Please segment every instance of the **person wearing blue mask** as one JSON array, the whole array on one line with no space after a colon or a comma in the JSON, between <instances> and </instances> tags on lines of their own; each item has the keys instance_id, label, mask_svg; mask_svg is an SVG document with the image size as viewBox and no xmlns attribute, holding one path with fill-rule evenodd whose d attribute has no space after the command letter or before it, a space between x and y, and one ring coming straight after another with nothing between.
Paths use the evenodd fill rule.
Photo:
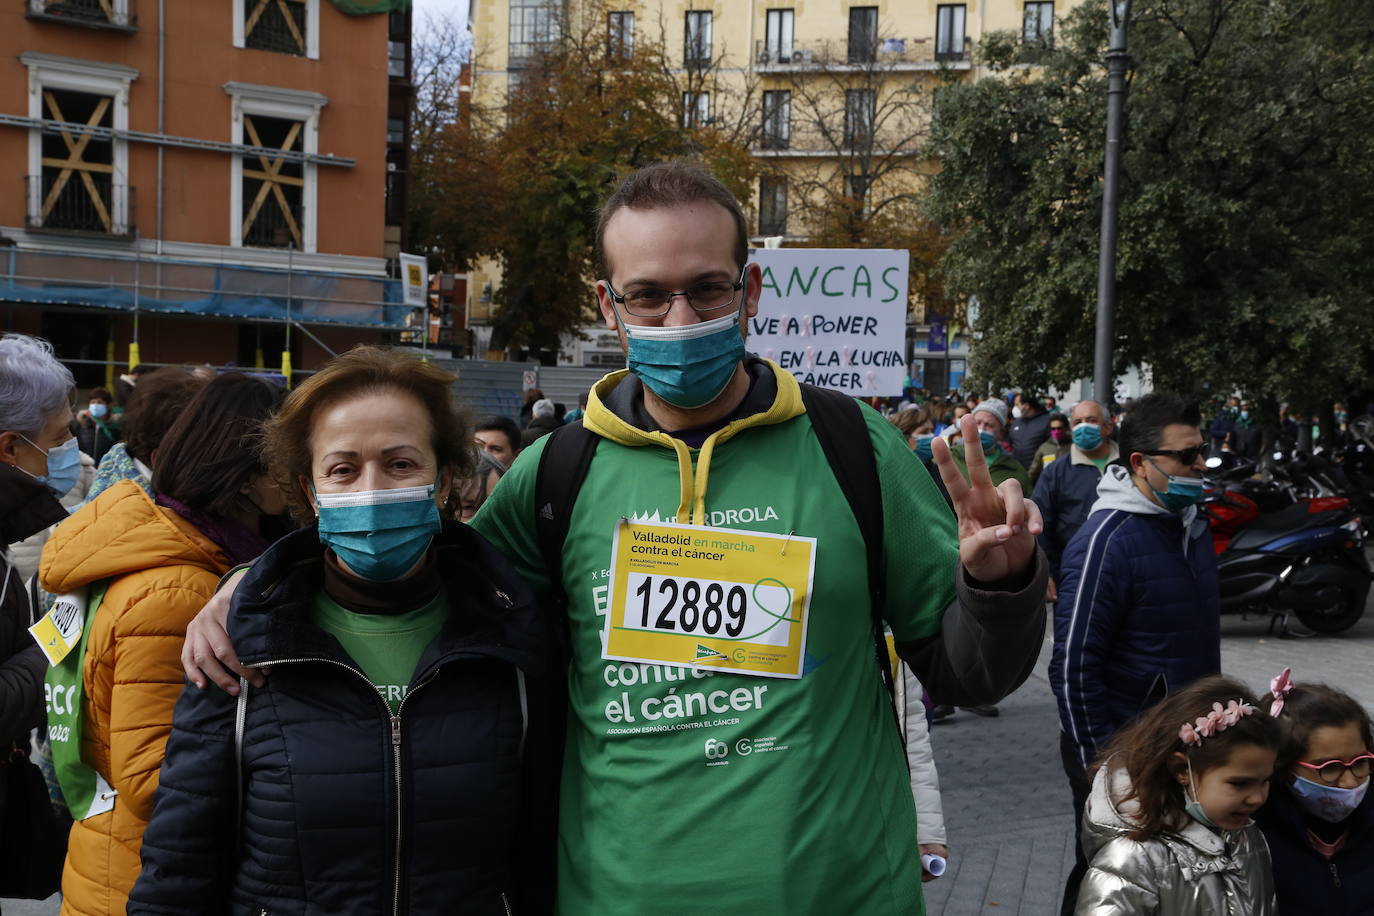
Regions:
<instances>
[{"instance_id":1,"label":"person wearing blue mask","mask_svg":"<svg viewBox=\"0 0 1374 916\"><path fill-rule=\"evenodd\" d=\"M1120 455L1113 439L1114 424L1109 413L1097 401L1083 400L1074 406L1069 418L1071 444L1067 461L1057 461L1046 466L1035 485L1033 497L1046 519L1046 527L1039 540L1051 564L1051 584L1049 600L1054 601L1061 558L1070 540L1087 519L1097 498L1097 488L1107 468Z\"/></svg>"},{"instance_id":2,"label":"person wearing blue mask","mask_svg":"<svg viewBox=\"0 0 1374 916\"><path fill-rule=\"evenodd\" d=\"M143 838L143 870L129 897L128 914L246 911L343 913L552 912L556 841L556 799L564 710L554 702L562 672L552 664L552 636L525 582L475 529L456 520L458 483L473 470L472 430L451 402L453 375L404 353L360 346L336 359L293 391L264 432L262 456L295 517L309 526L280 539L256 560L235 592L227 623L242 661L254 671L270 667L273 674L261 688L242 681L237 696L187 686L175 710L155 807Z\"/></svg>"},{"instance_id":3,"label":"person wearing blue mask","mask_svg":"<svg viewBox=\"0 0 1374 916\"><path fill-rule=\"evenodd\" d=\"M1032 488L1025 468L1003 445L1008 413L1006 402L996 397L980 402L973 411L973 417L978 430L980 444L993 484L999 486L1007 480L1016 480L1020 485L1022 493L1029 494ZM955 443L950 451L963 477L968 478L968 465L963 443Z\"/></svg>"},{"instance_id":4,"label":"person wearing blue mask","mask_svg":"<svg viewBox=\"0 0 1374 916\"><path fill-rule=\"evenodd\" d=\"M48 661L27 631L32 613L26 584L13 563L11 545L42 531L68 517L59 500L75 483L80 460L70 428L72 417L70 402L74 381L70 371L56 359L48 342L24 335L7 334L0 338L0 537L0 689L0 746L9 747L17 741L27 749L29 730L44 721L44 678Z\"/></svg>"},{"instance_id":5,"label":"person wearing blue mask","mask_svg":"<svg viewBox=\"0 0 1374 916\"><path fill-rule=\"evenodd\" d=\"M1196 507L1203 497L1204 443L1197 405L1172 394L1154 393L1137 400L1120 428L1119 459L1102 475L1088 519L1068 543L1061 558L1049 679L1059 707L1061 758L1073 795L1076 830L1090 786L1086 770L1119 729L1164 696L1220 670L1220 605L1217 565L1207 522ZM1077 864L1066 887L1061 913L1072 913L1078 886L1087 867L1079 842Z\"/></svg>"},{"instance_id":6,"label":"person wearing blue mask","mask_svg":"<svg viewBox=\"0 0 1374 916\"><path fill-rule=\"evenodd\" d=\"M90 456L97 466L111 447L121 439L122 410L115 406L112 394L105 387L95 387L91 392L88 407L77 416L77 437L81 451Z\"/></svg>"}]
</instances>

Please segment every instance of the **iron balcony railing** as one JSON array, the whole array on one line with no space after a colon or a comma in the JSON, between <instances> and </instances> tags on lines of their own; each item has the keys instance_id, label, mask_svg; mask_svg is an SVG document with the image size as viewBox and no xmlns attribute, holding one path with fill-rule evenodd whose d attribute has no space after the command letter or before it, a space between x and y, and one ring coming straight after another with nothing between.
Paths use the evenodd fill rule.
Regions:
<instances>
[{"instance_id":1,"label":"iron balcony railing","mask_svg":"<svg viewBox=\"0 0 1374 916\"><path fill-rule=\"evenodd\" d=\"M137 16L135 12L135 0L26 0L27 18L92 28L111 29L125 31L137 30Z\"/></svg>"},{"instance_id":2,"label":"iron balcony railing","mask_svg":"<svg viewBox=\"0 0 1374 916\"><path fill-rule=\"evenodd\" d=\"M812 68L875 68L916 69L966 61L970 58L971 40L966 36L961 43L955 42L956 50L937 51L937 42L933 36L916 38L881 38L873 42L852 43L842 39L826 39L785 43L756 40L753 60L755 69L765 71L785 71Z\"/></svg>"},{"instance_id":3,"label":"iron balcony railing","mask_svg":"<svg viewBox=\"0 0 1374 916\"><path fill-rule=\"evenodd\" d=\"M125 239L134 235L133 205L134 187L115 181L110 174L71 171L66 173L55 169L46 171L40 176L25 176L26 227L33 230L86 233Z\"/></svg>"}]
</instances>

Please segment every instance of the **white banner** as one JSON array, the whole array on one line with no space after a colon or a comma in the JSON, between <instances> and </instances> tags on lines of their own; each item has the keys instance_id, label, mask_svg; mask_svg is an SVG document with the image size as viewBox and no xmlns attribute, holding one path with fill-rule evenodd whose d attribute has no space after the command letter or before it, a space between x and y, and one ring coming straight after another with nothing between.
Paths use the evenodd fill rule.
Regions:
<instances>
[{"instance_id":1,"label":"white banner","mask_svg":"<svg viewBox=\"0 0 1374 916\"><path fill-rule=\"evenodd\" d=\"M748 349L792 372L801 382L838 390L854 396L900 396L907 371L905 356L909 255L907 250L865 249L752 249L750 259L762 268L762 291L757 315L749 321Z\"/></svg>"},{"instance_id":2,"label":"white banner","mask_svg":"<svg viewBox=\"0 0 1374 916\"><path fill-rule=\"evenodd\" d=\"M407 306L422 307L427 303L428 286L427 259L423 256L412 255L403 253L399 255L404 293L404 301Z\"/></svg>"}]
</instances>

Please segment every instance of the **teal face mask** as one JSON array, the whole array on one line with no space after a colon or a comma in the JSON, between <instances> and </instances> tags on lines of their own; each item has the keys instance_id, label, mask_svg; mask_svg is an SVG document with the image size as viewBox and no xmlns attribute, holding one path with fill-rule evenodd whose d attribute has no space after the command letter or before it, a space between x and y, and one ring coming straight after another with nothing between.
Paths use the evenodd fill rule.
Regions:
<instances>
[{"instance_id":1,"label":"teal face mask","mask_svg":"<svg viewBox=\"0 0 1374 916\"><path fill-rule=\"evenodd\" d=\"M933 456L931 447L931 443L934 437L933 434L922 434L917 437L916 442L913 448L914 453L924 462L929 462L933 460Z\"/></svg>"},{"instance_id":2,"label":"teal face mask","mask_svg":"<svg viewBox=\"0 0 1374 916\"><path fill-rule=\"evenodd\" d=\"M1163 507L1173 513L1182 513L1189 507L1201 502L1204 497L1204 481L1200 478L1185 477L1169 475L1162 471L1152 459L1146 458L1152 467L1164 474L1168 482L1166 490L1162 492L1156 489L1146 480L1147 485Z\"/></svg>"},{"instance_id":3,"label":"teal face mask","mask_svg":"<svg viewBox=\"0 0 1374 916\"><path fill-rule=\"evenodd\" d=\"M985 431L980 431L979 436L981 445L985 456L991 457L998 450L997 439L992 433Z\"/></svg>"},{"instance_id":4,"label":"teal face mask","mask_svg":"<svg viewBox=\"0 0 1374 916\"><path fill-rule=\"evenodd\" d=\"M1185 792L1185 810L1189 817L1203 825L1217 831L1222 829L1209 817L1196 797L1196 789L1190 759L1188 765L1188 775L1189 783L1188 788Z\"/></svg>"},{"instance_id":5,"label":"teal face mask","mask_svg":"<svg viewBox=\"0 0 1374 916\"><path fill-rule=\"evenodd\" d=\"M1074 443L1081 449L1085 451L1091 451L1099 447L1102 441L1102 435L1100 427L1096 424L1083 423L1073 428L1072 436Z\"/></svg>"},{"instance_id":6,"label":"teal face mask","mask_svg":"<svg viewBox=\"0 0 1374 916\"><path fill-rule=\"evenodd\" d=\"M434 484L415 487L329 494L316 493L320 542L329 546L347 567L362 578L374 581L388 581L398 579L416 565L442 526L434 496Z\"/></svg>"},{"instance_id":7,"label":"teal face mask","mask_svg":"<svg viewBox=\"0 0 1374 916\"><path fill-rule=\"evenodd\" d=\"M685 326L667 327L637 326L620 321L628 339L627 366L648 388L665 401L675 406L690 409L710 403L720 395L733 377L736 367L746 355L743 337L739 328L739 315L737 311L730 315Z\"/></svg>"}]
</instances>

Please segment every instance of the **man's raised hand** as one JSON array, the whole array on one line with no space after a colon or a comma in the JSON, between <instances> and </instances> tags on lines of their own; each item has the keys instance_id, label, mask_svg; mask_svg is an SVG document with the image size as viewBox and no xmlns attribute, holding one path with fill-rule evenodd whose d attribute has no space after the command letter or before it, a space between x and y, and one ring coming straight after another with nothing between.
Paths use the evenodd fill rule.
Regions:
<instances>
[{"instance_id":1,"label":"man's raised hand","mask_svg":"<svg viewBox=\"0 0 1374 916\"><path fill-rule=\"evenodd\" d=\"M957 518L961 562L971 578L988 585L1024 578L1033 562L1037 546L1035 537L1044 529L1040 510L1025 496L1017 480L1009 479L998 487L993 485L974 417L966 415L959 420L968 475L967 482L955 463L948 444L939 436L932 443L932 454L951 499Z\"/></svg>"}]
</instances>

